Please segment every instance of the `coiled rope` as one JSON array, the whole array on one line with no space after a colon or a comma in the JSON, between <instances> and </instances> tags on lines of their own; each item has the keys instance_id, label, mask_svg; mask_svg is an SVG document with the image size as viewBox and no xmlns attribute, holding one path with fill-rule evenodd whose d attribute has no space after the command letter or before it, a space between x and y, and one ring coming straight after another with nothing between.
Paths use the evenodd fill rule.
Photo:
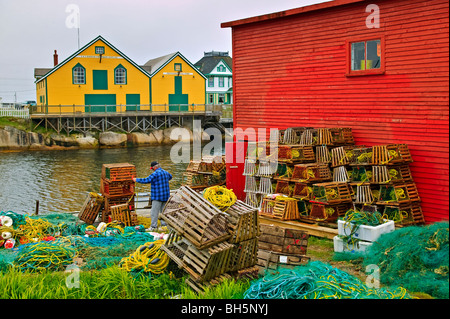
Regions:
<instances>
[{"instance_id":1,"label":"coiled rope","mask_svg":"<svg viewBox=\"0 0 450 319\"><path fill-rule=\"evenodd\" d=\"M222 211L226 211L230 207L236 202L237 198L233 191L225 187L219 186L214 186L206 188L203 192L203 197L211 203Z\"/></svg>"}]
</instances>

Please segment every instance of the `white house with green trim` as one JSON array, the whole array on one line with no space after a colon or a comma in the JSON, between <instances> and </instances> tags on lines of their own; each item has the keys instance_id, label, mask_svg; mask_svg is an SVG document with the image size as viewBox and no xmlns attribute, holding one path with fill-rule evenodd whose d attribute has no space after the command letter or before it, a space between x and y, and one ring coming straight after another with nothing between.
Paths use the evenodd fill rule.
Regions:
<instances>
[{"instance_id":1,"label":"white house with green trim","mask_svg":"<svg viewBox=\"0 0 450 319\"><path fill-rule=\"evenodd\" d=\"M211 104L233 104L232 75L232 59L227 52L210 51L212 52L205 52L204 57L193 65L207 77L206 92L206 103Z\"/></svg>"}]
</instances>

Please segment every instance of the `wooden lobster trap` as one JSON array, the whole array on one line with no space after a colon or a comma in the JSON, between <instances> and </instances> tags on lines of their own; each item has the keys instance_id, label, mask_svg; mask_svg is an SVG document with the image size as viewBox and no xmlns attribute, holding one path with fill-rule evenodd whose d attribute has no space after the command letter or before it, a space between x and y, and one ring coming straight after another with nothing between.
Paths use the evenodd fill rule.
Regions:
<instances>
[{"instance_id":1,"label":"wooden lobster trap","mask_svg":"<svg viewBox=\"0 0 450 319\"><path fill-rule=\"evenodd\" d=\"M135 211L131 211L129 205L127 204L121 204L119 205L111 206L111 220L113 221L117 221L121 222L126 226L135 226L138 224L138 220L137 215Z\"/></svg>"},{"instance_id":2,"label":"wooden lobster trap","mask_svg":"<svg viewBox=\"0 0 450 319\"><path fill-rule=\"evenodd\" d=\"M197 282L204 282L212 279L227 272L228 270L231 253L234 246L232 244L225 242L221 242L207 248L199 249L188 240L172 231L164 244L161 248L178 266L188 273L193 280Z\"/></svg>"},{"instance_id":3,"label":"wooden lobster trap","mask_svg":"<svg viewBox=\"0 0 450 319\"><path fill-rule=\"evenodd\" d=\"M344 216L347 211L352 207L352 203L347 203L331 205L320 203L315 202L311 202L311 208L309 214L306 216L302 216L301 219L302 221L325 222L334 222L340 217Z\"/></svg>"},{"instance_id":4,"label":"wooden lobster trap","mask_svg":"<svg viewBox=\"0 0 450 319\"><path fill-rule=\"evenodd\" d=\"M349 160L347 156L347 154L343 146L339 146L341 147L338 147L331 149L331 156L332 160L331 163L331 167L335 167L340 166L347 165L349 164Z\"/></svg>"},{"instance_id":5,"label":"wooden lobster trap","mask_svg":"<svg viewBox=\"0 0 450 319\"><path fill-rule=\"evenodd\" d=\"M199 168L201 161L191 160L186 169L187 172L196 173L198 173Z\"/></svg>"},{"instance_id":6,"label":"wooden lobster trap","mask_svg":"<svg viewBox=\"0 0 450 319\"><path fill-rule=\"evenodd\" d=\"M251 206L239 200L237 200L232 206L227 209L227 221L229 225L231 236L228 242L232 243L236 243L254 238L258 236L260 232L259 227L258 209Z\"/></svg>"},{"instance_id":7,"label":"wooden lobster trap","mask_svg":"<svg viewBox=\"0 0 450 319\"><path fill-rule=\"evenodd\" d=\"M333 137L331 133L330 129L326 128L321 128L317 129L316 145L333 145Z\"/></svg>"},{"instance_id":8,"label":"wooden lobster trap","mask_svg":"<svg viewBox=\"0 0 450 319\"><path fill-rule=\"evenodd\" d=\"M259 268L259 274L263 275L268 272L271 273L276 273L279 267L292 269L298 266L303 265L309 262L310 258L304 255L292 254L275 252L268 250L262 249L258 249L258 258L257 265Z\"/></svg>"},{"instance_id":9,"label":"wooden lobster trap","mask_svg":"<svg viewBox=\"0 0 450 319\"><path fill-rule=\"evenodd\" d=\"M372 151L372 147L360 146L352 148L346 150L346 154L349 161L349 165L359 165L357 166L366 165L372 165L372 155L373 155Z\"/></svg>"},{"instance_id":10,"label":"wooden lobster trap","mask_svg":"<svg viewBox=\"0 0 450 319\"><path fill-rule=\"evenodd\" d=\"M306 183L296 182L294 188L294 190L292 196L294 198L304 200L309 200L313 199L313 189L312 185Z\"/></svg>"},{"instance_id":11,"label":"wooden lobster trap","mask_svg":"<svg viewBox=\"0 0 450 319\"><path fill-rule=\"evenodd\" d=\"M300 137L300 145L311 145L309 146L317 145L317 129L311 128L306 128L302 133Z\"/></svg>"},{"instance_id":12,"label":"wooden lobster trap","mask_svg":"<svg viewBox=\"0 0 450 319\"><path fill-rule=\"evenodd\" d=\"M296 145L279 145L278 148L278 161L286 163L306 163L315 161L315 156L314 151L312 146L306 145L302 146Z\"/></svg>"},{"instance_id":13,"label":"wooden lobster trap","mask_svg":"<svg viewBox=\"0 0 450 319\"><path fill-rule=\"evenodd\" d=\"M402 164L409 163L413 162L408 146L405 144L389 144L385 145L373 146L372 159L372 163L375 165L383 165Z\"/></svg>"},{"instance_id":14,"label":"wooden lobster trap","mask_svg":"<svg viewBox=\"0 0 450 319\"><path fill-rule=\"evenodd\" d=\"M282 227L272 225L262 224L261 227L261 234L258 240L258 247L262 249L282 253L289 253L293 254L306 255L308 242L309 234L305 231Z\"/></svg>"},{"instance_id":15,"label":"wooden lobster trap","mask_svg":"<svg viewBox=\"0 0 450 319\"><path fill-rule=\"evenodd\" d=\"M254 192L245 192L246 194L245 200L244 201L246 204L255 208L259 208L261 204L261 194Z\"/></svg>"},{"instance_id":16,"label":"wooden lobster trap","mask_svg":"<svg viewBox=\"0 0 450 319\"><path fill-rule=\"evenodd\" d=\"M411 183L405 184L390 184L380 185L379 195L378 199L377 204L386 205L397 205L404 204L412 202L420 202L420 198L415 183Z\"/></svg>"},{"instance_id":17,"label":"wooden lobster trap","mask_svg":"<svg viewBox=\"0 0 450 319\"><path fill-rule=\"evenodd\" d=\"M413 179L412 174L410 168L408 164L404 165L397 165L389 166L388 168L388 172L390 179L391 183L409 183L413 182Z\"/></svg>"},{"instance_id":18,"label":"wooden lobster trap","mask_svg":"<svg viewBox=\"0 0 450 319\"><path fill-rule=\"evenodd\" d=\"M102 212L101 218L102 222L108 222L111 215L111 208L114 206L124 204L128 205L130 211L134 211L135 209L135 196L134 194L130 196L105 197L105 202L104 209Z\"/></svg>"},{"instance_id":19,"label":"wooden lobster trap","mask_svg":"<svg viewBox=\"0 0 450 319\"><path fill-rule=\"evenodd\" d=\"M130 196L134 194L135 192L135 184L132 180L130 181L119 181L111 182L107 180L102 178L101 181L100 188L100 192L101 192L103 196L110 198L111 197L121 197Z\"/></svg>"},{"instance_id":20,"label":"wooden lobster trap","mask_svg":"<svg viewBox=\"0 0 450 319\"><path fill-rule=\"evenodd\" d=\"M400 226L417 225L424 224L425 222L423 214L421 207L419 203L411 203L409 204L400 205L396 206L386 205L384 208L383 214L384 218L394 221L397 226L402 225Z\"/></svg>"},{"instance_id":21,"label":"wooden lobster trap","mask_svg":"<svg viewBox=\"0 0 450 319\"><path fill-rule=\"evenodd\" d=\"M315 157L316 163L321 164L327 164L331 163L332 159L331 154L327 146L325 145L319 145L315 147L316 149Z\"/></svg>"},{"instance_id":22,"label":"wooden lobster trap","mask_svg":"<svg viewBox=\"0 0 450 319\"><path fill-rule=\"evenodd\" d=\"M275 206L275 199L267 197L263 197L265 198L262 198L261 207L259 213L261 215L269 217L273 217L273 210Z\"/></svg>"},{"instance_id":23,"label":"wooden lobster trap","mask_svg":"<svg viewBox=\"0 0 450 319\"><path fill-rule=\"evenodd\" d=\"M202 159L199 164L198 171L196 172L203 174L213 174L213 172L218 172L224 169L225 169L225 164L223 158L220 156L203 156Z\"/></svg>"},{"instance_id":24,"label":"wooden lobster trap","mask_svg":"<svg viewBox=\"0 0 450 319\"><path fill-rule=\"evenodd\" d=\"M253 160L272 161L270 160L276 161L278 150L278 143L270 143L270 141L260 141L258 142L249 142L247 149L247 154L246 158Z\"/></svg>"},{"instance_id":25,"label":"wooden lobster trap","mask_svg":"<svg viewBox=\"0 0 450 319\"><path fill-rule=\"evenodd\" d=\"M332 178L331 172L328 165L322 164L312 163L310 164L298 164L294 166L294 169L292 174L291 181L308 183L309 182L330 181Z\"/></svg>"},{"instance_id":26,"label":"wooden lobster trap","mask_svg":"<svg viewBox=\"0 0 450 319\"><path fill-rule=\"evenodd\" d=\"M347 170L346 166L338 166L333 168L333 177L332 181L335 182L350 182L350 177Z\"/></svg>"},{"instance_id":27,"label":"wooden lobster trap","mask_svg":"<svg viewBox=\"0 0 450 319\"><path fill-rule=\"evenodd\" d=\"M101 195L94 193L89 193L85 200L85 201L79 213L78 218L88 224L93 224L95 221L100 211L104 208L104 204L105 200L104 199Z\"/></svg>"},{"instance_id":28,"label":"wooden lobster trap","mask_svg":"<svg viewBox=\"0 0 450 319\"><path fill-rule=\"evenodd\" d=\"M282 194L290 197L291 196L292 196L294 188L294 183L292 183L288 181L282 180L278 180L276 184L275 193L280 194Z\"/></svg>"},{"instance_id":29,"label":"wooden lobster trap","mask_svg":"<svg viewBox=\"0 0 450 319\"><path fill-rule=\"evenodd\" d=\"M317 202L325 203L330 204L337 204L344 203L352 201L352 191L348 183L338 182L331 182L329 183L323 183L313 184L313 200Z\"/></svg>"},{"instance_id":30,"label":"wooden lobster trap","mask_svg":"<svg viewBox=\"0 0 450 319\"><path fill-rule=\"evenodd\" d=\"M361 165L363 166L355 166L351 167L351 171L349 175L350 177L350 183L352 184L356 184L360 185L364 184L368 184L372 182L372 178L373 174L371 166L367 166Z\"/></svg>"},{"instance_id":31,"label":"wooden lobster trap","mask_svg":"<svg viewBox=\"0 0 450 319\"><path fill-rule=\"evenodd\" d=\"M278 163L277 166L277 170L274 175L274 179L289 181L292 176L293 171L292 164L284 163Z\"/></svg>"},{"instance_id":32,"label":"wooden lobster trap","mask_svg":"<svg viewBox=\"0 0 450 319\"><path fill-rule=\"evenodd\" d=\"M351 145L355 144L354 139L351 128L330 128L328 129L331 135L331 141L332 145Z\"/></svg>"},{"instance_id":33,"label":"wooden lobster trap","mask_svg":"<svg viewBox=\"0 0 450 319\"><path fill-rule=\"evenodd\" d=\"M261 177L272 177L277 171L278 166L278 162L274 161L266 161L260 160L259 163L257 173L254 175Z\"/></svg>"},{"instance_id":34,"label":"wooden lobster trap","mask_svg":"<svg viewBox=\"0 0 450 319\"><path fill-rule=\"evenodd\" d=\"M235 243L233 245L228 263L227 271L231 271L232 272L240 270L254 266L257 262L258 242L258 238L256 237L254 238Z\"/></svg>"},{"instance_id":35,"label":"wooden lobster trap","mask_svg":"<svg viewBox=\"0 0 450 319\"><path fill-rule=\"evenodd\" d=\"M134 165L127 163L115 163L111 164L102 164L102 173L101 178L109 182L131 181L136 175L136 169Z\"/></svg>"},{"instance_id":36,"label":"wooden lobster trap","mask_svg":"<svg viewBox=\"0 0 450 319\"><path fill-rule=\"evenodd\" d=\"M272 213L272 217L277 219L286 220L296 220L300 218L300 213L298 207L298 201L297 199L289 198L280 198L275 200L274 207Z\"/></svg>"},{"instance_id":37,"label":"wooden lobster trap","mask_svg":"<svg viewBox=\"0 0 450 319\"><path fill-rule=\"evenodd\" d=\"M274 189L272 181L272 179L267 177L261 177L259 181L259 188L258 193L263 194L269 194L273 193Z\"/></svg>"},{"instance_id":38,"label":"wooden lobster trap","mask_svg":"<svg viewBox=\"0 0 450 319\"><path fill-rule=\"evenodd\" d=\"M181 186L188 186L194 188L206 188L208 185L209 180L209 176L204 174L188 172L184 172L182 176Z\"/></svg>"},{"instance_id":39,"label":"wooden lobster trap","mask_svg":"<svg viewBox=\"0 0 450 319\"><path fill-rule=\"evenodd\" d=\"M181 235L185 237L199 249L203 249L228 239L231 235L228 228L227 218L225 214L195 191L187 186L181 186L169 199L164 208L161 217L167 224Z\"/></svg>"},{"instance_id":40,"label":"wooden lobster trap","mask_svg":"<svg viewBox=\"0 0 450 319\"><path fill-rule=\"evenodd\" d=\"M256 164L256 160L249 159L245 159L244 166L244 170L243 175L246 176L253 176L257 173L258 169L258 165Z\"/></svg>"}]
</instances>

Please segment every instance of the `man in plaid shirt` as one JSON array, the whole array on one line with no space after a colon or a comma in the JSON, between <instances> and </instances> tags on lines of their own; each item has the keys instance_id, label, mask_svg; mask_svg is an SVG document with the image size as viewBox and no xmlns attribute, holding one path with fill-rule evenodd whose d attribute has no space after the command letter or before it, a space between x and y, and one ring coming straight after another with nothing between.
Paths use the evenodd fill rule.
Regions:
<instances>
[{"instance_id":1,"label":"man in plaid shirt","mask_svg":"<svg viewBox=\"0 0 450 319\"><path fill-rule=\"evenodd\" d=\"M155 232L158 228L157 221L162 210L170 196L170 191L169 182L172 178L172 175L166 171L162 169L159 163L154 160L151 164L151 168L154 172L145 178L133 178L133 181L138 183L145 184L151 183L151 199L152 205L150 214L151 216L151 225L150 230ZM161 227L166 225L164 221L161 221Z\"/></svg>"}]
</instances>

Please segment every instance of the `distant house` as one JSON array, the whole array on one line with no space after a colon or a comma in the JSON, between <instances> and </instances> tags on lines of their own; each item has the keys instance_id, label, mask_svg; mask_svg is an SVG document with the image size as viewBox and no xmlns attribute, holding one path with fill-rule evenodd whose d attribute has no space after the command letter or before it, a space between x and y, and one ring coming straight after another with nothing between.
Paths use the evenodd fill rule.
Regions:
<instances>
[{"instance_id":1,"label":"distant house","mask_svg":"<svg viewBox=\"0 0 450 319\"><path fill-rule=\"evenodd\" d=\"M194 64L207 78L206 95L206 102L209 104L233 104L232 99L233 93L232 86L232 59L228 54L228 52L222 52L213 51L209 52L205 52L204 57Z\"/></svg>"},{"instance_id":2,"label":"distant house","mask_svg":"<svg viewBox=\"0 0 450 319\"><path fill-rule=\"evenodd\" d=\"M150 60L141 67L151 75L151 102L153 111L188 111L192 110L192 104L200 104L201 106L194 108L198 110L204 109L205 99L205 95L206 77L187 59L179 52L177 52ZM169 104L167 108L165 104Z\"/></svg>"},{"instance_id":3,"label":"distant house","mask_svg":"<svg viewBox=\"0 0 450 319\"><path fill-rule=\"evenodd\" d=\"M50 113L60 112L59 107L53 107L61 105L61 112L104 112L105 108L109 112L137 110L149 110L151 101L150 88L151 83L150 76L147 72L102 37L98 36L59 64L56 55L54 61L55 66L50 69L35 69L37 104L43 106ZM116 105L124 105L119 110Z\"/></svg>"},{"instance_id":4,"label":"distant house","mask_svg":"<svg viewBox=\"0 0 450 319\"><path fill-rule=\"evenodd\" d=\"M188 104L205 104L205 95L206 77L200 72L184 57L178 52L148 61L145 65L140 66L102 37L98 36L59 64L57 55L55 51L53 68L36 68L34 73L35 77L38 111L44 111L49 113L70 112L99 112L152 111L188 111ZM203 106L195 108L200 111Z\"/></svg>"}]
</instances>

